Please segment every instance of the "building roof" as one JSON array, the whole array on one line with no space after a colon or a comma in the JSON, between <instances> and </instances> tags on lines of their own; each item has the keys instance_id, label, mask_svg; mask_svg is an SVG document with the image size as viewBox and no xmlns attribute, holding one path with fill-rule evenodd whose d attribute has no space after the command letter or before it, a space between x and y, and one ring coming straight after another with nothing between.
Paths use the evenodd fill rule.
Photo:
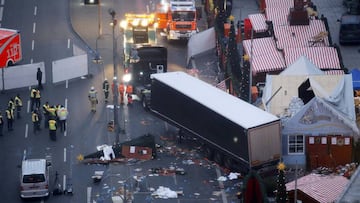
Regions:
<instances>
[{"instance_id":1,"label":"building roof","mask_svg":"<svg viewBox=\"0 0 360 203\"><path fill-rule=\"evenodd\" d=\"M349 181L348 179L342 176L336 175L321 175L313 173L302 177L296 180L296 185L298 190L300 190L309 196L321 203L326 203L333 202L337 199L344 189L346 185ZM286 184L287 191L295 190L295 180Z\"/></svg>"}]
</instances>

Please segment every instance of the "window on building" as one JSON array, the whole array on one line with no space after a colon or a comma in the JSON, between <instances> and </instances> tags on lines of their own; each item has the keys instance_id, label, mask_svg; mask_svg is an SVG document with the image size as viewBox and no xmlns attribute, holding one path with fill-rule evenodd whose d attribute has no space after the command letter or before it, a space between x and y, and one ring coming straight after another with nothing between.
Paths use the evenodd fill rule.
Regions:
<instances>
[{"instance_id":1,"label":"window on building","mask_svg":"<svg viewBox=\"0 0 360 203\"><path fill-rule=\"evenodd\" d=\"M303 154L304 152L304 135L291 135L287 138L289 138L288 143L288 150L289 154L299 154L299 153Z\"/></svg>"}]
</instances>

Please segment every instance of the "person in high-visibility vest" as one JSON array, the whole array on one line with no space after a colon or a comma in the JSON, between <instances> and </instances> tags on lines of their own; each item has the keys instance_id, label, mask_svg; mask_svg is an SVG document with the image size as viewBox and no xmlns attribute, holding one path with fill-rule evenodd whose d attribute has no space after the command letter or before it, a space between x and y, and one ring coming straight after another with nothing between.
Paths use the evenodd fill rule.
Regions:
<instances>
[{"instance_id":1,"label":"person in high-visibility vest","mask_svg":"<svg viewBox=\"0 0 360 203\"><path fill-rule=\"evenodd\" d=\"M41 96L40 91L38 88L36 91L35 100L35 104L36 108L40 108L41 100Z\"/></svg>"},{"instance_id":2,"label":"person in high-visibility vest","mask_svg":"<svg viewBox=\"0 0 360 203\"><path fill-rule=\"evenodd\" d=\"M89 92L88 97L89 100L91 105L91 110L92 112L96 112L96 106L98 102L97 96L97 92L93 86L92 86Z\"/></svg>"},{"instance_id":3,"label":"person in high-visibility vest","mask_svg":"<svg viewBox=\"0 0 360 203\"><path fill-rule=\"evenodd\" d=\"M68 114L68 110L63 106L61 106L60 109L57 110L57 114L60 125L61 132L67 131L66 130L66 121Z\"/></svg>"},{"instance_id":4,"label":"person in high-visibility vest","mask_svg":"<svg viewBox=\"0 0 360 203\"><path fill-rule=\"evenodd\" d=\"M9 107L6 111L7 124L8 130L9 131L13 131L13 127L14 113L12 109L10 108Z\"/></svg>"},{"instance_id":5,"label":"person in high-visibility vest","mask_svg":"<svg viewBox=\"0 0 360 203\"><path fill-rule=\"evenodd\" d=\"M49 111L47 110L51 107L50 106L48 102L47 100L44 105L43 103L42 110L43 108L44 122L44 128L48 128L49 115Z\"/></svg>"},{"instance_id":6,"label":"person in high-visibility vest","mask_svg":"<svg viewBox=\"0 0 360 203\"><path fill-rule=\"evenodd\" d=\"M108 102L109 92L109 83L107 79L106 77L103 83L103 90L105 98L105 102Z\"/></svg>"},{"instance_id":7,"label":"person in high-visibility vest","mask_svg":"<svg viewBox=\"0 0 360 203\"><path fill-rule=\"evenodd\" d=\"M34 108L35 102L35 99L37 92L35 88L32 88L30 92L30 104L31 112Z\"/></svg>"},{"instance_id":8,"label":"person in high-visibility vest","mask_svg":"<svg viewBox=\"0 0 360 203\"><path fill-rule=\"evenodd\" d=\"M118 88L120 96L120 104L124 104L124 97L125 87L123 83L121 83Z\"/></svg>"},{"instance_id":9,"label":"person in high-visibility vest","mask_svg":"<svg viewBox=\"0 0 360 203\"><path fill-rule=\"evenodd\" d=\"M36 134L36 132L40 130L39 120L39 116L37 112L36 111L32 111L32 115L33 129L33 133Z\"/></svg>"},{"instance_id":10,"label":"person in high-visibility vest","mask_svg":"<svg viewBox=\"0 0 360 203\"><path fill-rule=\"evenodd\" d=\"M22 100L19 94L17 94L14 100L15 101L15 105L17 114L17 118L20 119L21 117L21 111L23 104L22 105Z\"/></svg>"},{"instance_id":11,"label":"person in high-visibility vest","mask_svg":"<svg viewBox=\"0 0 360 203\"><path fill-rule=\"evenodd\" d=\"M49 122L48 120L49 124L49 131L50 139L54 141L56 141L56 137L57 123L54 117L50 117Z\"/></svg>"}]
</instances>

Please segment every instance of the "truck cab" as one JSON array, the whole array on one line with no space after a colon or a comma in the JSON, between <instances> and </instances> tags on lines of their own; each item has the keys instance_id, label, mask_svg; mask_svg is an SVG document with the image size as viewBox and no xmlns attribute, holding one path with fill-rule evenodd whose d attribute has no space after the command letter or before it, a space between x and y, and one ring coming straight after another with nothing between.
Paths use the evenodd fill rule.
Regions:
<instances>
[{"instance_id":1,"label":"truck cab","mask_svg":"<svg viewBox=\"0 0 360 203\"><path fill-rule=\"evenodd\" d=\"M339 42L341 45L350 44L356 43L356 44L360 43L360 15L356 15L344 14L339 21L340 22L339 41Z\"/></svg>"}]
</instances>

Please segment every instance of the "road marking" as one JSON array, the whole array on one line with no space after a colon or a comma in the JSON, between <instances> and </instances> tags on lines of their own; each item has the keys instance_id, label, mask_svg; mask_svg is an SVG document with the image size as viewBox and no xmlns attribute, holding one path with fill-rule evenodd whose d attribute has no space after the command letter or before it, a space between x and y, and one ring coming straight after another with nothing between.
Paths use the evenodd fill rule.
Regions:
<instances>
[{"instance_id":1,"label":"road marking","mask_svg":"<svg viewBox=\"0 0 360 203\"><path fill-rule=\"evenodd\" d=\"M30 111L30 100L28 100L27 103L27 113L31 112ZM29 87L29 89L30 89L30 88Z\"/></svg>"},{"instance_id":2,"label":"road marking","mask_svg":"<svg viewBox=\"0 0 360 203\"><path fill-rule=\"evenodd\" d=\"M38 15L37 14L37 6L35 6L34 9L34 16Z\"/></svg>"},{"instance_id":3,"label":"road marking","mask_svg":"<svg viewBox=\"0 0 360 203\"><path fill-rule=\"evenodd\" d=\"M87 187L87 203L91 203L91 192L92 188L91 187Z\"/></svg>"},{"instance_id":4,"label":"road marking","mask_svg":"<svg viewBox=\"0 0 360 203\"><path fill-rule=\"evenodd\" d=\"M37 32L36 31L36 23L34 21L33 26L33 33Z\"/></svg>"},{"instance_id":5,"label":"road marking","mask_svg":"<svg viewBox=\"0 0 360 203\"><path fill-rule=\"evenodd\" d=\"M4 5L5 4L5 0L1 0L1 5Z\"/></svg>"},{"instance_id":6,"label":"road marking","mask_svg":"<svg viewBox=\"0 0 360 203\"><path fill-rule=\"evenodd\" d=\"M223 188L224 188L223 182L222 181L218 181L219 185L221 189L222 202L225 203L227 203L226 193L225 192ZM217 177L218 179L221 175L219 168L216 167L215 169L216 171Z\"/></svg>"},{"instance_id":7,"label":"road marking","mask_svg":"<svg viewBox=\"0 0 360 203\"><path fill-rule=\"evenodd\" d=\"M66 148L64 148L64 162L66 162Z\"/></svg>"},{"instance_id":8,"label":"road marking","mask_svg":"<svg viewBox=\"0 0 360 203\"><path fill-rule=\"evenodd\" d=\"M25 129L25 138L29 137L28 136L28 124L26 124Z\"/></svg>"},{"instance_id":9,"label":"road marking","mask_svg":"<svg viewBox=\"0 0 360 203\"><path fill-rule=\"evenodd\" d=\"M68 99L66 97L65 102L65 106L64 106L67 110L68 103Z\"/></svg>"},{"instance_id":10,"label":"road marking","mask_svg":"<svg viewBox=\"0 0 360 203\"><path fill-rule=\"evenodd\" d=\"M30 59L30 64L34 63L33 62L33 58Z\"/></svg>"},{"instance_id":11,"label":"road marking","mask_svg":"<svg viewBox=\"0 0 360 203\"><path fill-rule=\"evenodd\" d=\"M27 159L26 158L27 153L26 149L24 149L23 156L23 160Z\"/></svg>"},{"instance_id":12,"label":"road marking","mask_svg":"<svg viewBox=\"0 0 360 203\"><path fill-rule=\"evenodd\" d=\"M70 42L71 43L70 39L68 39L67 47L69 50L70 46Z\"/></svg>"},{"instance_id":13,"label":"road marking","mask_svg":"<svg viewBox=\"0 0 360 203\"><path fill-rule=\"evenodd\" d=\"M68 87L68 80L66 80L66 90Z\"/></svg>"},{"instance_id":14,"label":"road marking","mask_svg":"<svg viewBox=\"0 0 360 203\"><path fill-rule=\"evenodd\" d=\"M63 178L63 191L67 190L66 189L66 176L64 173Z\"/></svg>"},{"instance_id":15,"label":"road marking","mask_svg":"<svg viewBox=\"0 0 360 203\"><path fill-rule=\"evenodd\" d=\"M0 8L0 21L2 21L3 13L3 9L5 8L1 7Z\"/></svg>"},{"instance_id":16,"label":"road marking","mask_svg":"<svg viewBox=\"0 0 360 203\"><path fill-rule=\"evenodd\" d=\"M35 43L33 39L32 42L32 46L31 44L32 50L33 52L34 49L34 45Z\"/></svg>"}]
</instances>

